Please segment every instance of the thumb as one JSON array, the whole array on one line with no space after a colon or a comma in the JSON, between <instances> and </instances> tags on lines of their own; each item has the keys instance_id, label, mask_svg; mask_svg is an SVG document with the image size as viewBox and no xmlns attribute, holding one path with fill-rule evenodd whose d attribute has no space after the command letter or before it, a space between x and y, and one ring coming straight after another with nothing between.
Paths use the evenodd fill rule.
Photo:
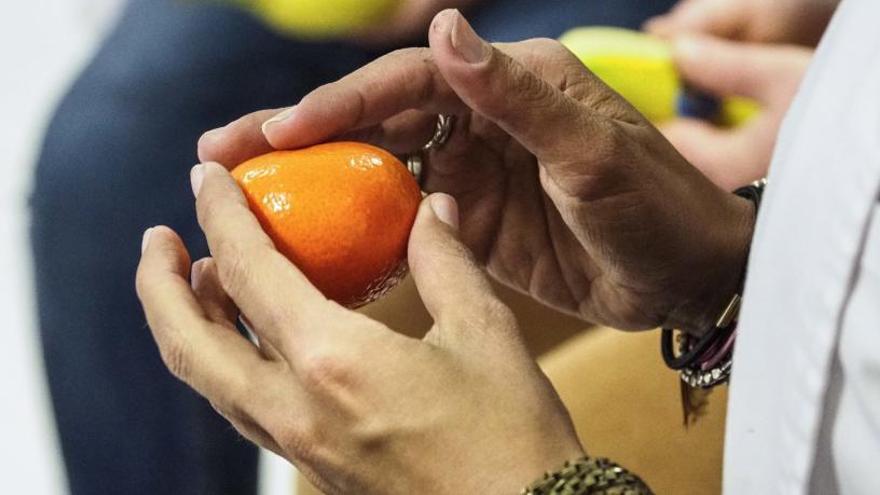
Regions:
<instances>
[{"instance_id":1,"label":"thumb","mask_svg":"<svg viewBox=\"0 0 880 495\"><path fill-rule=\"evenodd\" d=\"M479 37L458 11L449 9L437 15L430 30L429 39L434 60L445 81L465 104L476 113L495 123L541 160L552 161L552 155L559 152L559 136L570 131L584 119L585 107L536 75L520 63ZM559 54L569 58L583 71L582 65L562 46L558 45ZM549 55L542 50L541 56ZM551 65L555 61L545 61ZM594 133L583 133L588 136Z\"/></svg>"},{"instance_id":2,"label":"thumb","mask_svg":"<svg viewBox=\"0 0 880 495\"><path fill-rule=\"evenodd\" d=\"M673 44L674 59L683 79L696 88L717 96L741 96L754 99L766 104L770 94L788 59L785 55L786 48L733 42L705 36L688 35L677 38Z\"/></svg>"},{"instance_id":3,"label":"thumb","mask_svg":"<svg viewBox=\"0 0 880 495\"><path fill-rule=\"evenodd\" d=\"M428 311L435 322L435 331L442 334L442 341L461 341L455 336L460 335L471 341L476 336L499 330L511 331L517 329L511 312L496 296L484 272L478 265L471 253L458 237L458 209L455 200L447 194L432 194L422 201L410 238L408 254L410 269L419 293Z\"/></svg>"}]
</instances>

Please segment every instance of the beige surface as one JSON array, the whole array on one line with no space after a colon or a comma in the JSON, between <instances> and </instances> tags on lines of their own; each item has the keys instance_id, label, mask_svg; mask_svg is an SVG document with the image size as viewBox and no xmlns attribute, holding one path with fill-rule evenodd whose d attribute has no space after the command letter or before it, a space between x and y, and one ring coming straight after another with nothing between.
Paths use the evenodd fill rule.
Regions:
<instances>
[{"instance_id":1,"label":"beige surface","mask_svg":"<svg viewBox=\"0 0 880 495\"><path fill-rule=\"evenodd\" d=\"M541 358L541 363L572 415L584 446L591 455L608 457L642 476L657 494L696 495L720 493L722 452L726 403L726 387L717 388L711 396L705 415L687 429L683 426L678 377L664 366L659 351L659 337L657 332L631 334L605 329L596 329L564 345Z\"/></svg>"},{"instance_id":2,"label":"beige surface","mask_svg":"<svg viewBox=\"0 0 880 495\"><path fill-rule=\"evenodd\" d=\"M516 312L530 347L536 355L541 355L540 362L571 412L587 451L592 455L609 457L641 475L658 494L695 495L720 493L721 458L726 390L719 390L712 399L707 415L689 429L683 428L677 376L662 365L657 332L627 334L606 329L594 329L584 332L584 323L555 313L512 291L499 288L499 294ZM411 281L407 281L387 298L365 309L365 313L411 335L420 335L429 328L431 321L418 298ZM314 495L317 491L301 481L297 494Z\"/></svg>"}]
</instances>

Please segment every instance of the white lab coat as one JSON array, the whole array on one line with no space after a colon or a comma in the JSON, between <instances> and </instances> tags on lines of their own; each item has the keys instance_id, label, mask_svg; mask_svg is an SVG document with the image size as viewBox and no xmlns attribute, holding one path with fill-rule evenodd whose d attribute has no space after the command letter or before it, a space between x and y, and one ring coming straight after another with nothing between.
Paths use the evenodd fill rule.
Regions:
<instances>
[{"instance_id":1,"label":"white lab coat","mask_svg":"<svg viewBox=\"0 0 880 495\"><path fill-rule=\"evenodd\" d=\"M844 0L835 16L782 129L754 239L731 383L724 470L724 491L728 494L880 494L880 203L880 0Z\"/></svg>"}]
</instances>

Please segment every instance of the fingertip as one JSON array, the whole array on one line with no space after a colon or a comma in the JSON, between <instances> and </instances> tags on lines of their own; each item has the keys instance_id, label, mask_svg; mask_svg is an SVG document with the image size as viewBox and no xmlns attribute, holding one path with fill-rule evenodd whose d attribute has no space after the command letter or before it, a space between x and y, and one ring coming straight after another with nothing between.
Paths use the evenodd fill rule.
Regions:
<instances>
[{"instance_id":1,"label":"fingertip","mask_svg":"<svg viewBox=\"0 0 880 495\"><path fill-rule=\"evenodd\" d=\"M436 14L431 23L429 30L429 36L435 33L442 36L448 36L452 29L452 24L456 15L458 15L458 9L447 8L442 10Z\"/></svg>"},{"instance_id":2,"label":"fingertip","mask_svg":"<svg viewBox=\"0 0 880 495\"><path fill-rule=\"evenodd\" d=\"M449 36L451 45L460 59L464 60L467 64L477 65L483 63L491 57L493 47L479 36L468 21L457 10L452 23L452 29Z\"/></svg>"},{"instance_id":3,"label":"fingertip","mask_svg":"<svg viewBox=\"0 0 880 495\"><path fill-rule=\"evenodd\" d=\"M194 179L198 182L199 192L204 186L204 182L210 178L212 180L216 182L218 179L224 181L234 181L229 170L218 162L209 161L199 164L193 169L198 171L200 178ZM198 193L195 194L198 198Z\"/></svg>"},{"instance_id":4,"label":"fingertip","mask_svg":"<svg viewBox=\"0 0 880 495\"><path fill-rule=\"evenodd\" d=\"M141 252L142 256L148 248L150 240L151 235L153 228L147 228L144 232L142 237Z\"/></svg>"},{"instance_id":5,"label":"fingertip","mask_svg":"<svg viewBox=\"0 0 880 495\"><path fill-rule=\"evenodd\" d=\"M414 273L419 272L426 266L431 266L436 260L438 249L442 251L445 247L462 244L459 234L459 210L457 202L451 195L443 193L433 193L423 199L414 225L410 236L408 250L408 261L411 269Z\"/></svg>"},{"instance_id":6,"label":"fingertip","mask_svg":"<svg viewBox=\"0 0 880 495\"><path fill-rule=\"evenodd\" d=\"M142 242L142 254L138 272L139 276L148 273L155 275L168 272L183 276L187 275L190 268L190 258L182 240L175 231L165 225L160 225L149 228L145 231Z\"/></svg>"},{"instance_id":7,"label":"fingertip","mask_svg":"<svg viewBox=\"0 0 880 495\"><path fill-rule=\"evenodd\" d=\"M147 229L149 233L149 244L152 245L155 243L166 242L170 239L179 240L179 237L174 230L167 226L163 225L158 225Z\"/></svg>"},{"instance_id":8,"label":"fingertip","mask_svg":"<svg viewBox=\"0 0 880 495\"><path fill-rule=\"evenodd\" d=\"M159 249L172 251L176 252L184 248L183 242L178 234L174 230L167 226L163 225L159 225L149 229L148 244L146 250Z\"/></svg>"},{"instance_id":9,"label":"fingertip","mask_svg":"<svg viewBox=\"0 0 880 495\"><path fill-rule=\"evenodd\" d=\"M276 114L261 124L261 130L267 142L272 146L276 148L283 148L286 130L290 127L294 120L297 106L294 105Z\"/></svg>"},{"instance_id":10,"label":"fingertip","mask_svg":"<svg viewBox=\"0 0 880 495\"><path fill-rule=\"evenodd\" d=\"M478 35L466 18L456 9L448 9L438 13L433 22L429 34L429 43L432 48L439 49L442 53L467 66L482 66L491 58L493 47Z\"/></svg>"},{"instance_id":11,"label":"fingertip","mask_svg":"<svg viewBox=\"0 0 880 495\"><path fill-rule=\"evenodd\" d=\"M221 148L226 128L226 126L208 131L201 135L197 143L197 154L199 161L204 162L214 160L220 155Z\"/></svg>"},{"instance_id":12,"label":"fingertip","mask_svg":"<svg viewBox=\"0 0 880 495\"><path fill-rule=\"evenodd\" d=\"M201 189L202 184L204 179L204 166L201 164L197 164L191 169L190 174L191 189L194 197L197 198Z\"/></svg>"},{"instance_id":13,"label":"fingertip","mask_svg":"<svg viewBox=\"0 0 880 495\"><path fill-rule=\"evenodd\" d=\"M454 198L444 193L433 193L422 200L409 240L408 256L411 269L422 263L423 254L427 253L440 242L443 237L458 231L458 208Z\"/></svg>"},{"instance_id":14,"label":"fingertip","mask_svg":"<svg viewBox=\"0 0 880 495\"><path fill-rule=\"evenodd\" d=\"M190 271L191 285L194 290L200 286L202 282L202 275L207 265L211 258L207 257L195 261L192 266Z\"/></svg>"},{"instance_id":15,"label":"fingertip","mask_svg":"<svg viewBox=\"0 0 880 495\"><path fill-rule=\"evenodd\" d=\"M450 195L443 193L433 193L422 199L410 239L411 248L416 243L422 242L422 237L436 235L437 232L444 230L455 233L459 230L459 212L456 200Z\"/></svg>"},{"instance_id":16,"label":"fingertip","mask_svg":"<svg viewBox=\"0 0 880 495\"><path fill-rule=\"evenodd\" d=\"M432 51L436 62L439 63L451 56L453 59L457 59L452 43L451 36L456 20L460 15L456 9L445 9L436 15L429 30L428 37L429 46Z\"/></svg>"},{"instance_id":17,"label":"fingertip","mask_svg":"<svg viewBox=\"0 0 880 495\"><path fill-rule=\"evenodd\" d=\"M206 162L195 166L201 178L192 178L195 194L197 215L200 222L205 220L204 215L208 214L212 209L211 205L224 204L247 204L246 198L239 184L222 164L215 162ZM223 222L223 218L217 220Z\"/></svg>"},{"instance_id":18,"label":"fingertip","mask_svg":"<svg viewBox=\"0 0 880 495\"><path fill-rule=\"evenodd\" d=\"M448 226L457 231L459 228L459 216L458 205L455 199L450 195L443 193L436 193L429 196L426 200L436 218Z\"/></svg>"}]
</instances>

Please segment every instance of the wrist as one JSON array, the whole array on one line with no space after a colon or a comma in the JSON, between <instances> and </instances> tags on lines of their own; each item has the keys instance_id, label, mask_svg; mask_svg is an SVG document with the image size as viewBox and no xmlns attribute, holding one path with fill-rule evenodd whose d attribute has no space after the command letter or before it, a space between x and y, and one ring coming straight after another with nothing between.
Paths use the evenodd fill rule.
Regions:
<instances>
[{"instance_id":1,"label":"wrist","mask_svg":"<svg viewBox=\"0 0 880 495\"><path fill-rule=\"evenodd\" d=\"M691 282L683 285L690 288L690 293L683 296L668 314L662 327L679 329L694 335L701 335L714 326L719 317L726 308L734 295L740 292L745 271L756 219L755 205L747 199L731 194L724 194L720 201L719 215L705 231L705 244L698 248L708 255L697 257L697 262L689 268Z\"/></svg>"}]
</instances>

